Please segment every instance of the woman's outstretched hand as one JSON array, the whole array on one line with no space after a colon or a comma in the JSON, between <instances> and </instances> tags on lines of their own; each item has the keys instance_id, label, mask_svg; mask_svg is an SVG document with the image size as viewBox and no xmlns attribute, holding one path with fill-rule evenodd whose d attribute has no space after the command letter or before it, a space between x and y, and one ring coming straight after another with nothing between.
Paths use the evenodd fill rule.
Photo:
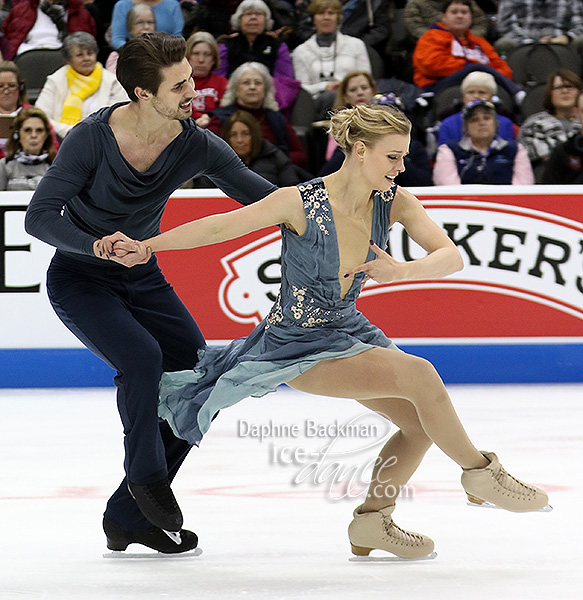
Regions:
<instances>
[{"instance_id":1,"label":"woman's outstretched hand","mask_svg":"<svg viewBox=\"0 0 583 600\"><path fill-rule=\"evenodd\" d=\"M93 248L95 256L121 264L127 267L131 267L140 264L144 264L148 262L152 253L151 249L142 242L134 240L119 231L115 233L104 237L94 243Z\"/></svg>"},{"instance_id":2,"label":"woman's outstretched hand","mask_svg":"<svg viewBox=\"0 0 583 600\"><path fill-rule=\"evenodd\" d=\"M362 264L347 272L343 277L350 277L360 272L364 272L368 279L372 279L378 283L390 283L395 281L399 281L403 279L403 270L404 264L396 260L371 240L371 247L377 256L376 259Z\"/></svg>"}]
</instances>

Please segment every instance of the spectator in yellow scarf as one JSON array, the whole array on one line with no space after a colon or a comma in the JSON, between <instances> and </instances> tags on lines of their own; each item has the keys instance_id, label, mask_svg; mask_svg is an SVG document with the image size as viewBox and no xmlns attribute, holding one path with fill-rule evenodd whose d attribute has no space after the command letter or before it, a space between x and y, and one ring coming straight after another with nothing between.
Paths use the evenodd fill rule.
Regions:
<instances>
[{"instance_id":1,"label":"spectator in yellow scarf","mask_svg":"<svg viewBox=\"0 0 583 600\"><path fill-rule=\"evenodd\" d=\"M48 77L35 105L43 110L48 116L57 134L61 139L65 137L72 127L90 114L103 107L118 102L128 100L126 93L117 81L114 74L104 69L97 59L97 44L93 36L85 32L76 32L64 39L63 50L67 64Z\"/></svg>"}]
</instances>

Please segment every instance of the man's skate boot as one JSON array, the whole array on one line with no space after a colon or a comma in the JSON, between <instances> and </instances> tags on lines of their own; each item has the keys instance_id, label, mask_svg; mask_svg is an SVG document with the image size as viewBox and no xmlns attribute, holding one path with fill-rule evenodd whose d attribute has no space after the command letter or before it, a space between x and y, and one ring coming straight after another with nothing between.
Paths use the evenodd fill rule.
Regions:
<instances>
[{"instance_id":1,"label":"man's skate boot","mask_svg":"<svg viewBox=\"0 0 583 600\"><path fill-rule=\"evenodd\" d=\"M417 559L425 557L433 553L434 549L434 542L426 536L401 529L393 521L391 515L396 506L392 505L378 511L365 513L360 512L361 506L357 507L353 513L354 518L348 528L348 532L353 554L360 556L368 556L371 551L375 549L385 550L401 558L408 559Z\"/></svg>"},{"instance_id":2,"label":"man's skate boot","mask_svg":"<svg viewBox=\"0 0 583 600\"><path fill-rule=\"evenodd\" d=\"M464 469L461 478L461 482L470 502L477 504L489 502L507 510L515 512L527 512L541 510L548 506L548 496L542 489L526 484L507 473L494 453L486 452L481 452L486 459L490 461L489 465L483 468L469 469Z\"/></svg>"},{"instance_id":3,"label":"man's skate boot","mask_svg":"<svg viewBox=\"0 0 583 600\"><path fill-rule=\"evenodd\" d=\"M163 530L174 532L180 531L183 523L183 517L174 495L170 487L169 481L166 476L163 480L151 484L139 485L128 481L128 488L143 515L155 526Z\"/></svg>"},{"instance_id":4,"label":"man's skate boot","mask_svg":"<svg viewBox=\"0 0 583 600\"><path fill-rule=\"evenodd\" d=\"M166 554L177 554L187 552L197 547L198 541L197 535L193 532L181 528L180 533L180 544L175 543L164 531L156 527L152 526L147 530L128 531L120 528L104 518L103 521L103 528L106 535L107 547L113 551L125 551L130 544L135 543L145 546Z\"/></svg>"}]
</instances>

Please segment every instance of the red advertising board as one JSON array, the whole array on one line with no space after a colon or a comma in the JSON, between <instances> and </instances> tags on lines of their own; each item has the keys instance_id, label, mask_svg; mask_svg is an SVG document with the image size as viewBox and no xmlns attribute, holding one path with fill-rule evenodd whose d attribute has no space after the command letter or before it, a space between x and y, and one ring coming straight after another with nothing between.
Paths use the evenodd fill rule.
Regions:
<instances>
[{"instance_id":1,"label":"red advertising board","mask_svg":"<svg viewBox=\"0 0 583 600\"><path fill-rule=\"evenodd\" d=\"M392 338L466 338L583 337L583 194L538 186L535 193L516 193L517 187L484 188L469 186L452 188L421 188L413 190L423 203L432 219L444 228L460 249L466 266L463 271L445 279L380 285L370 281L365 287L358 302L359 309ZM208 340L223 340L246 335L268 311L279 287L279 233L277 228L269 228L230 242L192 250L159 253L158 259L166 275L197 321ZM235 209L239 205L226 197L209 195L181 192L171 197L162 222L163 230L208 214ZM392 255L400 261L424 255L396 225L391 231L388 242Z\"/></svg>"}]
</instances>

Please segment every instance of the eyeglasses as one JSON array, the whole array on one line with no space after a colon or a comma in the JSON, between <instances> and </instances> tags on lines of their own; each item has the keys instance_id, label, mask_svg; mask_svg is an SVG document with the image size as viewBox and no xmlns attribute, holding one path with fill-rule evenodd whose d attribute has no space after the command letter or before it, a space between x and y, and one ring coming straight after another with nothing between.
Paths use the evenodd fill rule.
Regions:
<instances>
[{"instance_id":1,"label":"eyeglasses","mask_svg":"<svg viewBox=\"0 0 583 600\"><path fill-rule=\"evenodd\" d=\"M557 86L553 86L552 89L553 91L558 90L570 90L577 89L577 86L573 84L562 84Z\"/></svg>"},{"instance_id":2,"label":"eyeglasses","mask_svg":"<svg viewBox=\"0 0 583 600\"><path fill-rule=\"evenodd\" d=\"M13 91L19 88L18 84L14 83L0 83L0 91L4 91L5 89L9 91Z\"/></svg>"},{"instance_id":3,"label":"eyeglasses","mask_svg":"<svg viewBox=\"0 0 583 600\"><path fill-rule=\"evenodd\" d=\"M38 135L42 135L40 134L45 133L48 131L44 128L39 128L25 127L21 129L22 132L26 134L36 133Z\"/></svg>"},{"instance_id":4,"label":"eyeglasses","mask_svg":"<svg viewBox=\"0 0 583 600\"><path fill-rule=\"evenodd\" d=\"M242 16L253 16L251 15L258 16L265 16L265 14L263 11L257 10L247 10L249 11L244 11L242 14Z\"/></svg>"}]
</instances>

